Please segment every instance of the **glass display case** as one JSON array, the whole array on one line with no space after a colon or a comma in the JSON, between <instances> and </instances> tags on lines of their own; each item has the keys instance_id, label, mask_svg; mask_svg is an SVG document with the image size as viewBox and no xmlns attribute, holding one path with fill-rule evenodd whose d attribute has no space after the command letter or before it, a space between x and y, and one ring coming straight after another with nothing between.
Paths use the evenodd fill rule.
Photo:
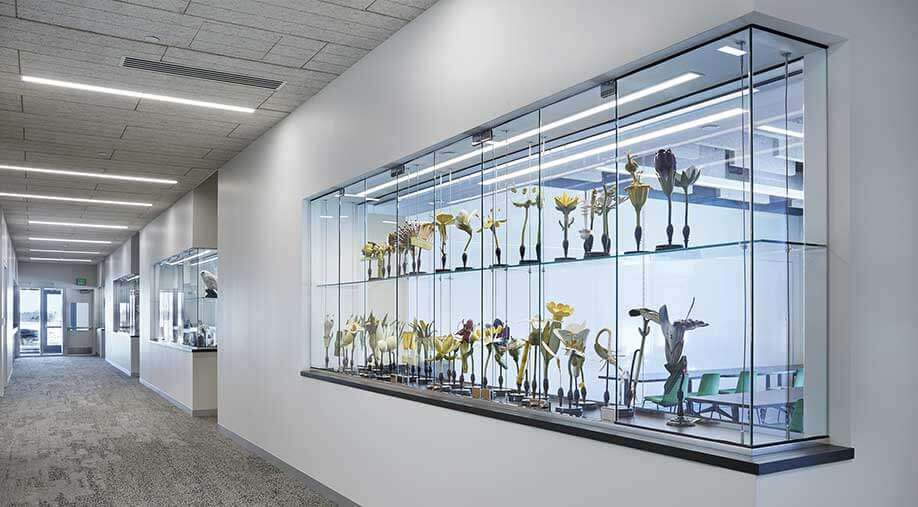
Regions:
<instances>
[{"instance_id":1,"label":"glass display case","mask_svg":"<svg viewBox=\"0 0 918 507\"><path fill-rule=\"evenodd\" d=\"M133 337L139 335L139 275L135 274L130 274L114 280L114 331L126 333Z\"/></svg>"},{"instance_id":2,"label":"glass display case","mask_svg":"<svg viewBox=\"0 0 918 507\"><path fill-rule=\"evenodd\" d=\"M193 248L162 260L154 265L155 299L154 305L155 313L153 340L197 348L217 348L216 314L218 294L218 258L216 249Z\"/></svg>"},{"instance_id":3,"label":"glass display case","mask_svg":"<svg viewBox=\"0 0 918 507\"><path fill-rule=\"evenodd\" d=\"M826 48L749 26L398 165L308 200L309 344L310 370L400 385L438 397L468 397L485 410L529 410L591 425L663 432L749 448L827 436L827 235Z\"/></svg>"}]
</instances>

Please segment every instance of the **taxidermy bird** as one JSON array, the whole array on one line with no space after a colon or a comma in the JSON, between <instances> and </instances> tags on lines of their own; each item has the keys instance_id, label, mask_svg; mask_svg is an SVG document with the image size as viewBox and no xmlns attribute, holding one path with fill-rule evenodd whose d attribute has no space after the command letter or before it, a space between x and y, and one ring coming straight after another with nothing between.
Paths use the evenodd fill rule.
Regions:
<instances>
[{"instance_id":1,"label":"taxidermy bird","mask_svg":"<svg viewBox=\"0 0 918 507\"><path fill-rule=\"evenodd\" d=\"M203 282L205 286L205 298L217 298L217 276L210 272L206 270L202 270L200 274Z\"/></svg>"}]
</instances>

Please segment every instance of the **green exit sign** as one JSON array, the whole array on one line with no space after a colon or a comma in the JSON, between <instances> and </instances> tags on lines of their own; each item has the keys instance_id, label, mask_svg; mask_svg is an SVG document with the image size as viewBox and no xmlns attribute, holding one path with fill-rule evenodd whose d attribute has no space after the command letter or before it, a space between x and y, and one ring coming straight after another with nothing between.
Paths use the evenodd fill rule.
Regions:
<instances>
[{"instance_id":1,"label":"green exit sign","mask_svg":"<svg viewBox=\"0 0 918 507\"><path fill-rule=\"evenodd\" d=\"M86 278L76 278L76 285L79 286L85 286L87 285L87 281Z\"/></svg>"}]
</instances>

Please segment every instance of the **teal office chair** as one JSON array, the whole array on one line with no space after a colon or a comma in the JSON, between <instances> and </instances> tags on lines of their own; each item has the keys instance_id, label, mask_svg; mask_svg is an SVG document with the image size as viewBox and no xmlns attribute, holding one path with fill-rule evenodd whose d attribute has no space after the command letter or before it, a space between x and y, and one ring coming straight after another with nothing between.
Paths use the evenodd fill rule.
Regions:
<instances>
[{"instance_id":1,"label":"teal office chair","mask_svg":"<svg viewBox=\"0 0 918 507\"><path fill-rule=\"evenodd\" d=\"M794 403L792 407L788 427L790 431L802 433L804 428L804 401L802 397Z\"/></svg>"},{"instance_id":2,"label":"teal office chair","mask_svg":"<svg viewBox=\"0 0 918 507\"><path fill-rule=\"evenodd\" d=\"M648 400L659 407L663 407L671 409L678 405L678 393L679 387L678 383L674 383L669 390L660 395L644 396L642 403L642 407ZM688 393L688 384L689 380L687 375L685 375L682 380L682 389L684 393Z\"/></svg>"},{"instance_id":3,"label":"teal office chair","mask_svg":"<svg viewBox=\"0 0 918 507\"><path fill-rule=\"evenodd\" d=\"M750 392L751 384L751 375L749 371L741 371L737 379L736 387L732 388L722 389L719 390L719 394L727 394L746 393Z\"/></svg>"},{"instance_id":4,"label":"teal office chair","mask_svg":"<svg viewBox=\"0 0 918 507\"><path fill-rule=\"evenodd\" d=\"M804 388L805 372L805 368L801 367L796 370L794 374L793 383L794 388Z\"/></svg>"},{"instance_id":5,"label":"teal office chair","mask_svg":"<svg viewBox=\"0 0 918 507\"><path fill-rule=\"evenodd\" d=\"M716 395L720 393L719 387L721 375L718 373L707 373L702 375L697 391L689 393L689 396L705 396ZM699 410L695 411L691 403L690 406L690 411L697 414L708 412L714 413L714 405L712 405L708 408L704 409L701 408L701 404L699 404Z\"/></svg>"}]
</instances>

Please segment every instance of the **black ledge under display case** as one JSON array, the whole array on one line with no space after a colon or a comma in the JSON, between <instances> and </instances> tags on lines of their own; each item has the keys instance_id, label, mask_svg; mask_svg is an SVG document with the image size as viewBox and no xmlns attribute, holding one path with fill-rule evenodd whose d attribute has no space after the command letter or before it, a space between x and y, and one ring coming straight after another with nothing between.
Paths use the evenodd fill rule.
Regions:
<instances>
[{"instance_id":1,"label":"black ledge under display case","mask_svg":"<svg viewBox=\"0 0 918 507\"><path fill-rule=\"evenodd\" d=\"M575 95L308 200L310 296L309 367L302 375L442 406L757 473L763 473L853 457L853 449L827 445L827 86L825 47L756 27L747 27ZM792 448L795 458L778 457Z\"/></svg>"}]
</instances>

